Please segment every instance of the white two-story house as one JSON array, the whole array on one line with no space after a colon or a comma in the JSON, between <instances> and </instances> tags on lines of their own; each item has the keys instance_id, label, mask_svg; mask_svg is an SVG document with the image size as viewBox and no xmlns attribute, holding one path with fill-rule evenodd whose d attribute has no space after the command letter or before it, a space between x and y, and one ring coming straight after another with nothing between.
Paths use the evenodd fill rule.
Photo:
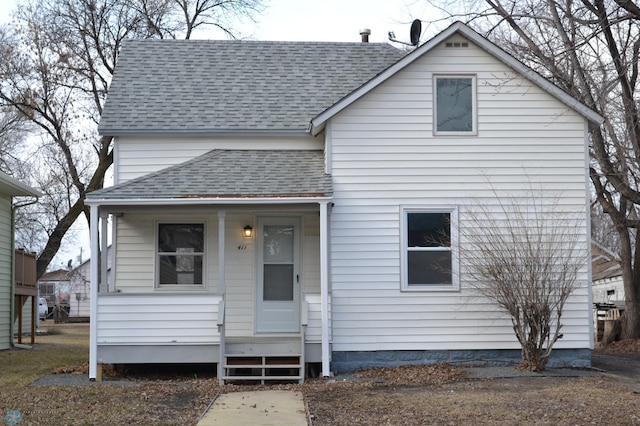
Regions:
<instances>
[{"instance_id":1,"label":"white two-story house","mask_svg":"<svg viewBox=\"0 0 640 426\"><path fill-rule=\"evenodd\" d=\"M463 24L456 23L408 54L387 44L177 40L129 40L123 45L100 124L100 134L114 137L115 186L88 194L87 203L91 206L92 258L106 251L108 222L113 222L113 260L92 263L92 320L90 376L99 377L102 363L217 363L220 380L292 377L303 381L306 363L325 376L371 366L440 362L517 362L521 353L509 320L496 306L471 295L457 239L466 222L464 205L493 199L504 190L527 199L533 183L562 196L563 207L584 217L584 251L589 251L587 152L589 127L600 125L602 118ZM592 337L589 263L586 259L579 276L581 284L564 309L563 339L556 344L550 365L589 366ZM113 281L109 289L99 263L112 265ZM425 235L445 235L442 244L423 244Z\"/></svg>"}]
</instances>

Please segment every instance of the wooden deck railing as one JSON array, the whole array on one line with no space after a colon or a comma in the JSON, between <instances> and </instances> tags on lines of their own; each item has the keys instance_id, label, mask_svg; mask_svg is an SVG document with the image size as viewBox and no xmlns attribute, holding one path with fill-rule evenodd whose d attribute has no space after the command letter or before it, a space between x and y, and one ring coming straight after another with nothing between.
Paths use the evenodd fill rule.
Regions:
<instances>
[{"instance_id":1,"label":"wooden deck railing","mask_svg":"<svg viewBox=\"0 0 640 426\"><path fill-rule=\"evenodd\" d=\"M27 252L23 249L16 249L15 254L14 270L15 272L15 295L37 296L36 275L36 254Z\"/></svg>"},{"instance_id":2,"label":"wooden deck railing","mask_svg":"<svg viewBox=\"0 0 640 426\"><path fill-rule=\"evenodd\" d=\"M36 254L27 252L23 249L17 249L14 256L15 296L15 302L16 309L14 314L18 321L18 343L22 345L23 318L24 320L23 308L25 303L29 300L31 301L31 313L32 315L30 323L31 327L30 340L32 346L34 343L36 314L38 316L38 311L37 294L38 296L36 273Z\"/></svg>"}]
</instances>

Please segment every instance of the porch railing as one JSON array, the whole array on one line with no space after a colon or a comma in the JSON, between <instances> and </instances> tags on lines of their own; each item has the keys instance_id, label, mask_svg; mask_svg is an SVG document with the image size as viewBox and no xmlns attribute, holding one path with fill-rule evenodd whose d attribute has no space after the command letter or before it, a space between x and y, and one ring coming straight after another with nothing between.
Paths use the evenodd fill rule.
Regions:
<instances>
[{"instance_id":1,"label":"porch railing","mask_svg":"<svg viewBox=\"0 0 640 426\"><path fill-rule=\"evenodd\" d=\"M25 318L24 307L27 301L31 300L30 337L30 345L34 344L36 314L38 316L38 305L36 300L38 293L36 275L36 254L27 252L23 249L16 249L14 253L14 293L15 305L14 320L17 319L17 336L18 344L23 344L23 322Z\"/></svg>"},{"instance_id":2,"label":"porch railing","mask_svg":"<svg viewBox=\"0 0 640 426\"><path fill-rule=\"evenodd\" d=\"M27 252L23 249L16 249L14 259L15 287L15 295L33 296L37 296L36 277L36 254Z\"/></svg>"}]
</instances>

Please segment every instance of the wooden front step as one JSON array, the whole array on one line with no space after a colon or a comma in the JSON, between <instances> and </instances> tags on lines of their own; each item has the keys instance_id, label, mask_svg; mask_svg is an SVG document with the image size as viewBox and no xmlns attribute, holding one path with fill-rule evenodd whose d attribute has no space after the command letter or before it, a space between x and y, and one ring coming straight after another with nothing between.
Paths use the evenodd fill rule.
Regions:
<instances>
[{"instance_id":1,"label":"wooden front step","mask_svg":"<svg viewBox=\"0 0 640 426\"><path fill-rule=\"evenodd\" d=\"M293 354L270 354L258 356L254 355L238 354L226 354L223 366L224 376L221 378L225 381L259 381L262 385L267 381L295 381L302 383L304 379L304 365L300 354L293 356Z\"/></svg>"}]
</instances>

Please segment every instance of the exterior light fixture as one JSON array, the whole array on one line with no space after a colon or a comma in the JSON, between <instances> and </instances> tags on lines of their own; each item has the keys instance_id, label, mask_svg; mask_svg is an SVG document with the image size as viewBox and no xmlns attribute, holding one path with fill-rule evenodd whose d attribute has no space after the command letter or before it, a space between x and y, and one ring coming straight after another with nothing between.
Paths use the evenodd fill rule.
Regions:
<instances>
[{"instance_id":1,"label":"exterior light fixture","mask_svg":"<svg viewBox=\"0 0 640 426\"><path fill-rule=\"evenodd\" d=\"M253 236L253 228L249 225L248 225L243 228L245 238L249 238Z\"/></svg>"}]
</instances>

